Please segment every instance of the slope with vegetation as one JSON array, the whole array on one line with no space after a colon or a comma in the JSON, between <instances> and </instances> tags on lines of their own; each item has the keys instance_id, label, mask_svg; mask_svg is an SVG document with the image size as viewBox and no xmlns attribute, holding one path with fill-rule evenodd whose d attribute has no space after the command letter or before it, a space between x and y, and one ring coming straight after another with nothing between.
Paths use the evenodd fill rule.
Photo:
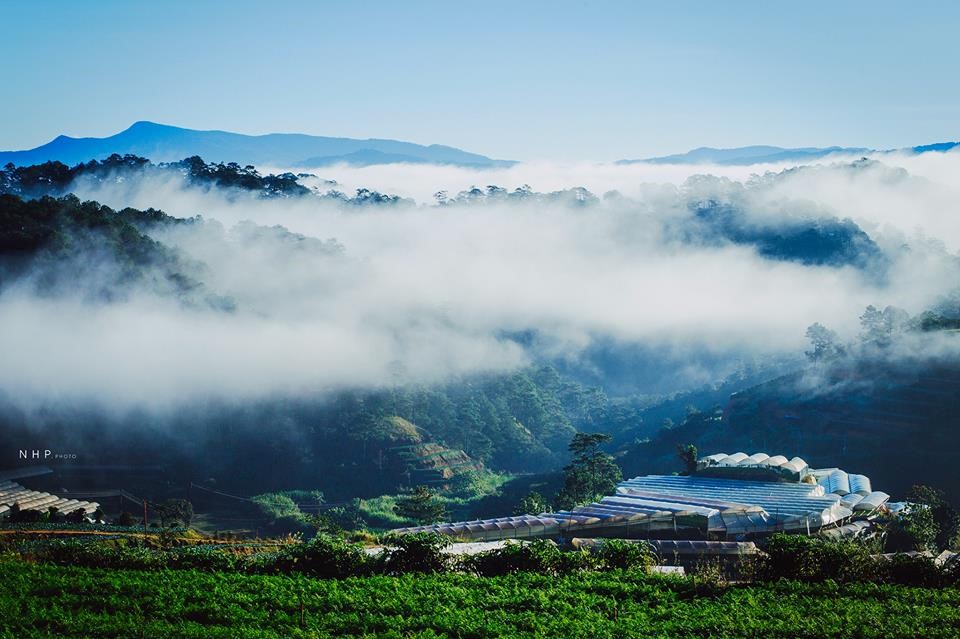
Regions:
<instances>
[{"instance_id":1,"label":"slope with vegetation","mask_svg":"<svg viewBox=\"0 0 960 639\"><path fill-rule=\"evenodd\" d=\"M868 307L861 318L862 332L858 343L843 344L832 331L817 323L806 333L811 341L808 364L804 368L732 394L727 401L709 409L692 411L680 425L662 431L648 441L627 449L621 460L626 473L664 472L672 465L677 444L693 442L703 450L789 450L826 466L856 466L894 494L905 494L914 483L930 484L954 495L960 493L960 481L952 466L960 456L960 368L956 354L960 348L960 338L955 329L960 319L960 311L955 298L947 297L936 307L912 318L901 309Z\"/></svg>"},{"instance_id":2,"label":"slope with vegetation","mask_svg":"<svg viewBox=\"0 0 960 639\"><path fill-rule=\"evenodd\" d=\"M145 157L114 154L102 160L94 160L70 166L58 161L49 161L41 164L22 166L7 164L0 171L0 193L11 193L22 197L61 196L80 188L94 188L151 178L182 180L183 186L205 189L215 189L228 196L240 193L250 193L262 198L289 198L311 196L346 204L361 205L401 204L410 202L397 196L384 194L364 188L357 189L355 196L349 196L335 189L336 182L325 180L321 182L326 189L306 187L301 181L317 176L301 173L262 174L252 165L243 166L234 162L207 163L200 156L191 156L179 161L154 163Z\"/></svg>"}]
</instances>

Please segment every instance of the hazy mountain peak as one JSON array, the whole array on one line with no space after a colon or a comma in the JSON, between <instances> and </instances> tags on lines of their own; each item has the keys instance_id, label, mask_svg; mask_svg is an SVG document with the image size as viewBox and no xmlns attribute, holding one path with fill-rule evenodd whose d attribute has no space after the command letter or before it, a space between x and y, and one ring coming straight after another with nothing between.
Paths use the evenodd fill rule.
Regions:
<instances>
[{"instance_id":1,"label":"hazy mountain peak","mask_svg":"<svg viewBox=\"0 0 960 639\"><path fill-rule=\"evenodd\" d=\"M813 160L836 154L892 153L897 151L910 153L947 152L959 146L959 142L941 142L901 149L880 150L863 147L843 147L839 146L819 147L801 147L791 148L767 145L755 145L731 148L699 147L684 153L640 159L620 160L618 164L646 163L651 164L700 164L745 165L794 161L801 162Z\"/></svg>"},{"instance_id":2,"label":"hazy mountain peak","mask_svg":"<svg viewBox=\"0 0 960 639\"><path fill-rule=\"evenodd\" d=\"M445 145L426 145L387 139L352 139L288 133L274 133L263 135L249 135L217 130L196 130L143 120L112 136L77 138L61 135L50 142L30 150L0 152L0 166L10 162L19 165L29 165L55 160L70 165L108 156L113 153L138 155L158 162L179 160L197 154L208 161L277 166L316 166L339 163L379 164L405 162L467 166L481 168L508 166L514 162L493 159Z\"/></svg>"}]
</instances>

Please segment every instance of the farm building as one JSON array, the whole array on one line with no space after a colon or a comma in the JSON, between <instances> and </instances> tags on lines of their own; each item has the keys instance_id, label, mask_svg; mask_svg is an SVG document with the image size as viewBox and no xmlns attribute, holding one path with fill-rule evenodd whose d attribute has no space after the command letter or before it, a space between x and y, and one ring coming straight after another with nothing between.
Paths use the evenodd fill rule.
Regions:
<instances>
[{"instance_id":1,"label":"farm building","mask_svg":"<svg viewBox=\"0 0 960 639\"><path fill-rule=\"evenodd\" d=\"M398 533L434 532L471 540L594 537L727 540L782 531L811 533L837 529L836 535L859 534L863 526L842 527L846 524L865 519L884 508L890 495L872 489L869 478L835 468L811 469L802 458L739 453L731 455L720 453L700 459L692 475L648 475L627 480L619 484L614 494L573 510L403 528Z\"/></svg>"},{"instance_id":2,"label":"farm building","mask_svg":"<svg viewBox=\"0 0 960 639\"><path fill-rule=\"evenodd\" d=\"M16 503L21 511L31 510L45 512L52 508L63 514L68 514L81 509L86 516L94 513L99 507L99 503L61 497L45 492L34 491L10 480L1 480L0 485L0 517L7 516Z\"/></svg>"}]
</instances>

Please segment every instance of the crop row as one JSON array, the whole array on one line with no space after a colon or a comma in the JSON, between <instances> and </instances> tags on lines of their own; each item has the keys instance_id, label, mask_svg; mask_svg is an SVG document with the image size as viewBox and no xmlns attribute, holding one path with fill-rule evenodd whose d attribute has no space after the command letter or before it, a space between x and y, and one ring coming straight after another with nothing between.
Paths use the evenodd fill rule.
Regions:
<instances>
[{"instance_id":1,"label":"crop row","mask_svg":"<svg viewBox=\"0 0 960 639\"><path fill-rule=\"evenodd\" d=\"M930 589L891 585L781 582L705 589L692 580L652 576L634 570L554 576L525 573L488 578L459 574L376 576L322 581L301 576L265 576L193 571L119 571L2 561L0 567L0 638L61 637L433 637L489 638L500 637L841 637L955 637L960 635L960 591L956 588Z\"/></svg>"}]
</instances>

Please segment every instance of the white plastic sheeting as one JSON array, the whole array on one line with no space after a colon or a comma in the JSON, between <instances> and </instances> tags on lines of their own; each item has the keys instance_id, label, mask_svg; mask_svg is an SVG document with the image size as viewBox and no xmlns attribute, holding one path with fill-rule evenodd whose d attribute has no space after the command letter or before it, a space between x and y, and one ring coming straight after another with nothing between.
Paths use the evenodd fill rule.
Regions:
<instances>
[{"instance_id":1,"label":"white plastic sheeting","mask_svg":"<svg viewBox=\"0 0 960 639\"><path fill-rule=\"evenodd\" d=\"M850 487L849 476L846 472L840 469L836 469L823 477L819 483L823 486L826 492L833 493L843 496L852 492Z\"/></svg>"},{"instance_id":2,"label":"white plastic sheeting","mask_svg":"<svg viewBox=\"0 0 960 639\"><path fill-rule=\"evenodd\" d=\"M731 555L738 556L759 554L759 550L754 542L671 539L663 539L661 540L629 540L629 543L644 544L660 556L672 555L681 556L726 556ZM609 540L602 538L575 538L571 540L571 545L576 548L593 549L601 547Z\"/></svg>"},{"instance_id":3,"label":"white plastic sheeting","mask_svg":"<svg viewBox=\"0 0 960 639\"><path fill-rule=\"evenodd\" d=\"M821 535L833 539L866 537L872 534L875 528L874 524L867 520L862 520L853 522L834 528L828 528L821 531Z\"/></svg>"},{"instance_id":4,"label":"white plastic sheeting","mask_svg":"<svg viewBox=\"0 0 960 639\"><path fill-rule=\"evenodd\" d=\"M799 457L795 457L789 460L781 455L771 456L766 453L760 452L749 455L743 452L737 452L732 454L718 453L701 458L698 462L698 469L714 467L726 468L731 467L756 467L779 468L792 474L799 478L808 468L806 461Z\"/></svg>"},{"instance_id":5,"label":"white plastic sheeting","mask_svg":"<svg viewBox=\"0 0 960 639\"><path fill-rule=\"evenodd\" d=\"M85 514L90 514L96 511L99 506L98 502L90 502L60 497L49 493L30 490L12 481L1 481L0 486L0 516L9 512L15 503L22 510L36 510L45 511L54 506L61 514L67 514L79 509L83 510Z\"/></svg>"},{"instance_id":6,"label":"white plastic sheeting","mask_svg":"<svg viewBox=\"0 0 960 639\"><path fill-rule=\"evenodd\" d=\"M857 493L863 496L865 496L872 492L872 489L870 480L867 476L859 474L849 474L849 478L850 492Z\"/></svg>"},{"instance_id":7,"label":"white plastic sheeting","mask_svg":"<svg viewBox=\"0 0 960 639\"><path fill-rule=\"evenodd\" d=\"M861 492L870 487L870 480L862 475L851 475L840 469L810 469L804 459L738 452L733 454L718 453L698 460L699 469L722 467L783 468L791 473L778 475L781 481L761 481L732 477L695 474L691 476L655 475L636 477L620 483L615 493L596 502L567 511L405 528L397 532L432 531L473 540L571 536L630 536L630 531L650 533L660 530L687 530L735 537L746 533L767 533L780 530L810 532L841 524L856 514L868 514L882 507L890 497L879 491ZM811 474L818 482L782 481L786 477L804 477Z\"/></svg>"},{"instance_id":8,"label":"white plastic sheeting","mask_svg":"<svg viewBox=\"0 0 960 639\"><path fill-rule=\"evenodd\" d=\"M847 507L852 508L863 499L864 496L857 493L849 493L841 498L841 503Z\"/></svg>"},{"instance_id":9,"label":"white plastic sheeting","mask_svg":"<svg viewBox=\"0 0 960 639\"><path fill-rule=\"evenodd\" d=\"M650 492L658 492L665 496L671 496L676 501L687 499L709 499L740 503L743 510L752 507L755 513L763 512L767 516L762 523L758 517L748 518L738 517L736 528L741 529L749 521L749 529L742 532L783 529L815 529L851 516L852 511L841 503L838 494L823 494L823 489L816 485L803 483L752 481L712 477L688 476L651 476L639 477L623 482L618 489L632 488Z\"/></svg>"},{"instance_id":10,"label":"white plastic sheeting","mask_svg":"<svg viewBox=\"0 0 960 639\"><path fill-rule=\"evenodd\" d=\"M835 468L828 468L810 471L817 480L819 485L823 486L825 491L834 493L844 496L850 494L856 494L862 497L869 495L872 491L871 481L867 476L860 474L847 473L841 469Z\"/></svg>"},{"instance_id":11,"label":"white plastic sheeting","mask_svg":"<svg viewBox=\"0 0 960 639\"><path fill-rule=\"evenodd\" d=\"M887 502L886 507L892 515L898 515L909 510L909 502Z\"/></svg>"},{"instance_id":12,"label":"white plastic sheeting","mask_svg":"<svg viewBox=\"0 0 960 639\"><path fill-rule=\"evenodd\" d=\"M878 509L885 504L889 500L889 496L887 493L880 491L873 491L867 495L854 506L854 511L873 511Z\"/></svg>"},{"instance_id":13,"label":"white plastic sheeting","mask_svg":"<svg viewBox=\"0 0 960 639\"><path fill-rule=\"evenodd\" d=\"M763 461L762 460L761 465L768 466L773 466L777 467L787 463L788 462L787 458L781 455L776 455L768 457Z\"/></svg>"}]
</instances>

